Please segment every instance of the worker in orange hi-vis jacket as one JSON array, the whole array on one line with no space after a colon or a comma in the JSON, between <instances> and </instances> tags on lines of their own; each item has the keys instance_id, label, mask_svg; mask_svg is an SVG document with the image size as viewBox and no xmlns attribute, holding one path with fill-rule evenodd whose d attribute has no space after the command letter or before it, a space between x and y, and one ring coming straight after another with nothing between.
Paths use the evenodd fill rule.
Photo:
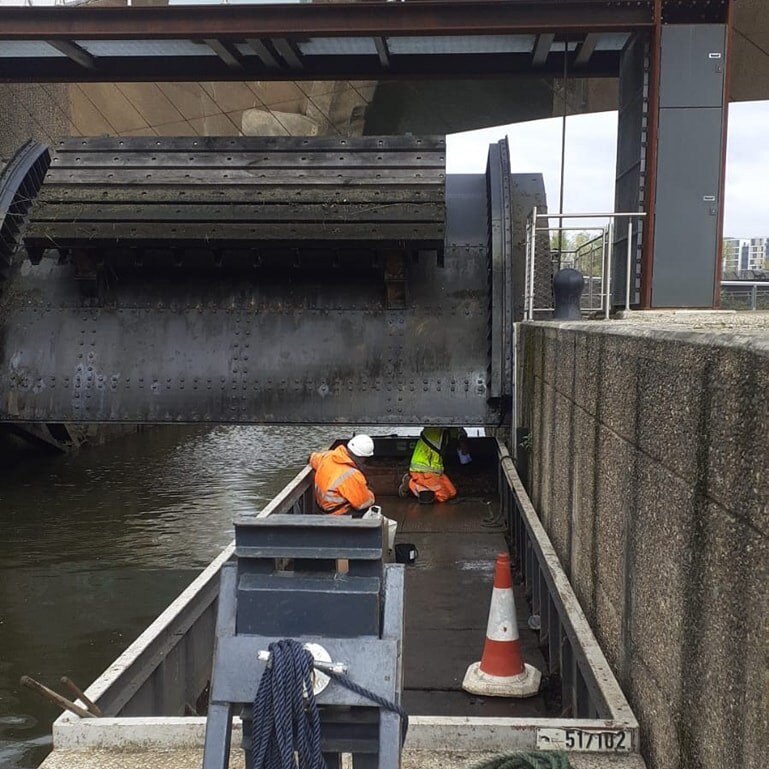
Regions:
<instances>
[{"instance_id":1,"label":"worker in orange hi-vis jacket","mask_svg":"<svg viewBox=\"0 0 769 769\"><path fill-rule=\"evenodd\" d=\"M366 458L373 456L374 446L372 437L361 434L353 437L347 443L332 450L314 453L309 456L309 463L315 471L314 494L316 502L323 513L333 515L341 515L363 513L374 504L375 498L363 472Z\"/></svg>"}]
</instances>

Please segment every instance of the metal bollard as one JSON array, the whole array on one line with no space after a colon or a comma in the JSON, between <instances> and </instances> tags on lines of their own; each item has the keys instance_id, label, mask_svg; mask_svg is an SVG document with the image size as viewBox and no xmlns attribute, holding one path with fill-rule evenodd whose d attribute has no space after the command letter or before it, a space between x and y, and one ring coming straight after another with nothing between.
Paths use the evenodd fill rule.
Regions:
<instances>
[{"instance_id":1,"label":"metal bollard","mask_svg":"<svg viewBox=\"0 0 769 769\"><path fill-rule=\"evenodd\" d=\"M580 300L584 285L584 277L577 269L566 268L558 271L553 279L554 313L553 318L557 320L581 320Z\"/></svg>"}]
</instances>

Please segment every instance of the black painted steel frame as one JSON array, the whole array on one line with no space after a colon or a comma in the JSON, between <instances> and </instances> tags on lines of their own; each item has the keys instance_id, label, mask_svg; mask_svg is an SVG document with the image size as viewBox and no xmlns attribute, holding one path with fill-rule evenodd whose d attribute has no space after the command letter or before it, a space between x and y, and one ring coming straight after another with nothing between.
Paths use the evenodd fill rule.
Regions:
<instances>
[{"instance_id":1,"label":"black painted steel frame","mask_svg":"<svg viewBox=\"0 0 769 769\"><path fill-rule=\"evenodd\" d=\"M194 6L194 13L182 6L30 8L0 8L0 41L42 41L65 56L7 57L0 58L0 81L128 81L147 80L332 79L499 76L528 71L544 74L560 73L564 55L577 60L579 76L616 76L619 51L593 51L597 34L648 30L653 22L651 1L557 0L456 0L452 2L417 1L405 3L367 2L278 4L251 6L236 5ZM537 34L550 55L542 58L531 53L390 55L384 42L388 36L490 36ZM201 42L202 56L177 56L159 51L150 56L95 57L80 44L91 40L188 40ZM365 37L373 40L378 55L332 55L302 56L297 44L312 37ZM585 44L572 54L549 50L555 37L566 33L573 42L583 36ZM235 44L245 43L254 55L243 56Z\"/></svg>"}]
</instances>

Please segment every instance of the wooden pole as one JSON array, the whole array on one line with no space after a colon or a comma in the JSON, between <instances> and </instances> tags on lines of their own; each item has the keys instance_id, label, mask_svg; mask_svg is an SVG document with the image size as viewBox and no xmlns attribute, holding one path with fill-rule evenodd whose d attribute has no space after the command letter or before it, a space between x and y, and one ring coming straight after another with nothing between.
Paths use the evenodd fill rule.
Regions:
<instances>
[{"instance_id":1,"label":"wooden pole","mask_svg":"<svg viewBox=\"0 0 769 769\"><path fill-rule=\"evenodd\" d=\"M60 680L63 685L68 688L73 695L84 703L89 712L90 712L97 717L102 717L103 713L99 707L85 695L83 691L70 679L66 676L62 676Z\"/></svg>"},{"instance_id":2,"label":"wooden pole","mask_svg":"<svg viewBox=\"0 0 769 769\"><path fill-rule=\"evenodd\" d=\"M20 684L34 691L44 698L65 709L83 718L96 718L94 714L65 698L54 691L26 675L21 677Z\"/></svg>"}]
</instances>

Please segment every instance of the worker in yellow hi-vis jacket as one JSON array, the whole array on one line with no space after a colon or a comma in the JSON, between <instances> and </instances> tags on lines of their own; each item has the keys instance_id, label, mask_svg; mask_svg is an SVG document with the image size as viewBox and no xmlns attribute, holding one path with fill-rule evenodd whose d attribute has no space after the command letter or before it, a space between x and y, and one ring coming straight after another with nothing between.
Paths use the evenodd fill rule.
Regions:
<instances>
[{"instance_id":1,"label":"worker in yellow hi-vis jacket","mask_svg":"<svg viewBox=\"0 0 769 769\"><path fill-rule=\"evenodd\" d=\"M444 464L444 456L452 437L457 437L460 461L471 461L467 445L467 436L464 429L452 429L436 427L424 427L414 449L410 462L409 473L404 475L399 490L400 496L407 496L409 492L422 501L445 502L457 496L457 489L445 473Z\"/></svg>"}]
</instances>

